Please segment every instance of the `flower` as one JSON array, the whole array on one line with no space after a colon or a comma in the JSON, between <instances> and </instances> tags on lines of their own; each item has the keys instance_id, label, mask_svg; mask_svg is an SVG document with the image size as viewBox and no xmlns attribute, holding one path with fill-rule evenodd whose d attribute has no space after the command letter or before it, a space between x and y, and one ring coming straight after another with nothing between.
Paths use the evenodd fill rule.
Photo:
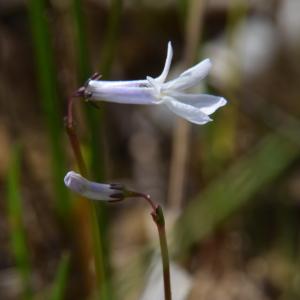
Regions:
<instances>
[{"instance_id":1,"label":"flower","mask_svg":"<svg viewBox=\"0 0 300 300\"><path fill-rule=\"evenodd\" d=\"M87 198L95 200L100 200L112 202L124 200L123 199L127 196L125 188L119 184L103 184L90 181L83 177L79 174L73 171L69 171L66 175L64 179L65 184L70 190Z\"/></svg>"},{"instance_id":2,"label":"flower","mask_svg":"<svg viewBox=\"0 0 300 300\"><path fill-rule=\"evenodd\" d=\"M193 94L184 92L185 90L195 86L207 75L211 67L210 59L206 59L182 73L176 78L169 81L165 81L169 72L173 54L171 43L169 41L167 55L164 68L160 76L154 78L147 76L145 80L119 81L111 81L95 80L95 77L88 80L81 93L86 99L95 100L101 100L110 102L132 104L164 105L176 114L189 121L196 124L204 124L212 120L209 115L215 112L219 107L224 106L227 102L224 98L205 94Z\"/></svg>"}]
</instances>

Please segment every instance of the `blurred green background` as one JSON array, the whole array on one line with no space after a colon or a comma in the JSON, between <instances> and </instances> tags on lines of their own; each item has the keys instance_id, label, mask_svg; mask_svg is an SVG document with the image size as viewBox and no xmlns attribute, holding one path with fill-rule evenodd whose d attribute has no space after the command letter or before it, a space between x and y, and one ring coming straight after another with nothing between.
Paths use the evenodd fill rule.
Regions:
<instances>
[{"instance_id":1,"label":"blurred green background","mask_svg":"<svg viewBox=\"0 0 300 300\"><path fill-rule=\"evenodd\" d=\"M80 99L75 100L75 126L90 173L89 177L102 182L120 182L131 188L151 195L153 199L163 205L166 215L171 257L188 283L184 299L190 300L277 299L300 299L299 243L300 215L300 83L300 0L294 0L85 0L54 1L32 0L0 0L0 180L1 184L0 221L0 299L126 299L151 299L144 290L149 284L152 290L160 288L150 283L147 275L151 270L152 255L158 248L156 233L146 204L137 200L129 200L119 205L96 204L92 208L86 201L68 193L62 179L70 169L77 170L76 163L64 129L64 120L68 97L96 71L109 80L143 79L147 76L158 76L163 68L168 40L172 42L175 53L170 78L208 56L212 61L213 67L208 78L199 84L199 91L225 96L229 104L213 115L214 122L201 126L188 124L159 107L122 105L101 102L98 109ZM180 288L182 282L177 279L172 283Z\"/></svg>"}]
</instances>

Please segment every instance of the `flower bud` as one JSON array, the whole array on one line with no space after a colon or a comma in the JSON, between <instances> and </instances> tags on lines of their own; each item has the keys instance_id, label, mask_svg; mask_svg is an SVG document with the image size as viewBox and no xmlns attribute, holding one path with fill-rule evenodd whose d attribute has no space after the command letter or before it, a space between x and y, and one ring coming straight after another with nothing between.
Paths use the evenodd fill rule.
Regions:
<instances>
[{"instance_id":1,"label":"flower bud","mask_svg":"<svg viewBox=\"0 0 300 300\"><path fill-rule=\"evenodd\" d=\"M69 171L66 175L64 179L65 184L70 190L87 198L95 200L110 201L120 201L124 199L126 195L126 191L123 185L119 184L106 184L98 183L90 181L83 177L79 174L73 171Z\"/></svg>"}]
</instances>

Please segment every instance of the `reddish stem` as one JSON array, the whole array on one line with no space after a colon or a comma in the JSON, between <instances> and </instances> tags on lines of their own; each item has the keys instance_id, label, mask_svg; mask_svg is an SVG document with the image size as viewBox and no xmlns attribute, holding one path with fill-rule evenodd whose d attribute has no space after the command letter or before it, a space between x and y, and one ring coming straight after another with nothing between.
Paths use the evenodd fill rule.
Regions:
<instances>
[{"instance_id":1,"label":"reddish stem","mask_svg":"<svg viewBox=\"0 0 300 300\"><path fill-rule=\"evenodd\" d=\"M85 177L87 177L88 172L80 149L80 144L77 135L74 130L73 126L71 127L70 128L69 123L66 127L66 129L70 142L72 146L73 152L75 156L75 158L77 162L80 173Z\"/></svg>"},{"instance_id":2,"label":"reddish stem","mask_svg":"<svg viewBox=\"0 0 300 300\"><path fill-rule=\"evenodd\" d=\"M154 202L149 195L141 193L134 193L134 197L141 197L147 201L151 205L152 209L151 215L155 224L156 224L159 236L160 245L162 261L163 269L164 291L165 300L172 300L171 288L170 273L170 268L169 255L166 236L165 225L165 220L163 212L162 207Z\"/></svg>"},{"instance_id":3,"label":"reddish stem","mask_svg":"<svg viewBox=\"0 0 300 300\"><path fill-rule=\"evenodd\" d=\"M74 128L73 115L73 105L74 99L80 97L84 96L85 88L86 87L80 87L68 100L67 112L66 129L76 160L81 174L86 177L88 173L87 170L81 151L80 143Z\"/></svg>"},{"instance_id":4,"label":"reddish stem","mask_svg":"<svg viewBox=\"0 0 300 300\"><path fill-rule=\"evenodd\" d=\"M150 195L145 194L137 192L131 192L130 197L140 197L147 201L149 205L150 205L153 211L151 212L151 216L157 209L158 205L151 199Z\"/></svg>"},{"instance_id":5,"label":"reddish stem","mask_svg":"<svg viewBox=\"0 0 300 300\"><path fill-rule=\"evenodd\" d=\"M165 228L164 224L163 226L157 226L159 235L161 252L162 258L163 271L164 289L165 300L170 300L172 299L171 288L170 275L169 256L167 242Z\"/></svg>"}]
</instances>

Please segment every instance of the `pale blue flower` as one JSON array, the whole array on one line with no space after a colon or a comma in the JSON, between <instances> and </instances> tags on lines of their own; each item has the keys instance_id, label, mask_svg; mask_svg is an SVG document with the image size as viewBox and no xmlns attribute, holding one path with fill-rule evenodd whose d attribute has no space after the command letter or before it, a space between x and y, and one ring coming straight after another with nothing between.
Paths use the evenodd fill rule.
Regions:
<instances>
[{"instance_id":1,"label":"pale blue flower","mask_svg":"<svg viewBox=\"0 0 300 300\"><path fill-rule=\"evenodd\" d=\"M118 184L106 184L98 183L90 181L83 177L79 174L73 171L69 171L66 175L64 179L65 184L68 188L74 192L83 196L90 199L97 200L109 201L110 202L119 201L123 200L126 196L126 191L122 185Z\"/></svg>"},{"instance_id":2,"label":"pale blue flower","mask_svg":"<svg viewBox=\"0 0 300 300\"><path fill-rule=\"evenodd\" d=\"M201 80L206 77L211 67L210 59L206 59L182 73L176 78L169 81L165 81L169 72L173 54L171 43L169 41L168 46L167 56L164 68L160 76L153 78L149 76L144 80L120 81L108 81L89 79L82 92L85 98L96 101L99 100L118 103L154 105L164 105L176 114L189 121L196 124L204 124L211 121L210 115L216 111L219 107L224 106L227 102L224 98L205 94L193 94L184 92L185 90L198 85Z\"/></svg>"}]
</instances>

